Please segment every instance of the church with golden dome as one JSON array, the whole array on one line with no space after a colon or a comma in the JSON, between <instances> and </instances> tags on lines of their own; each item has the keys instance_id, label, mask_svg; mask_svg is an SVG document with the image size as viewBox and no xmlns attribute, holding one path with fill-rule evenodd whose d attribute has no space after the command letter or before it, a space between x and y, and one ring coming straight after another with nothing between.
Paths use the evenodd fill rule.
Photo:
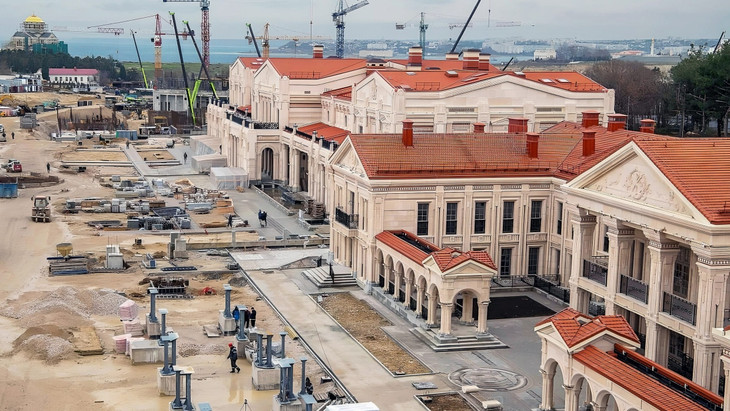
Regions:
<instances>
[{"instance_id":1,"label":"church with golden dome","mask_svg":"<svg viewBox=\"0 0 730 411\"><path fill-rule=\"evenodd\" d=\"M49 31L46 23L39 17L34 14L24 20L19 30L15 32L10 41L5 47L5 49L16 50L24 50L38 52L67 52L67 47L65 43L59 41L55 34Z\"/></svg>"}]
</instances>

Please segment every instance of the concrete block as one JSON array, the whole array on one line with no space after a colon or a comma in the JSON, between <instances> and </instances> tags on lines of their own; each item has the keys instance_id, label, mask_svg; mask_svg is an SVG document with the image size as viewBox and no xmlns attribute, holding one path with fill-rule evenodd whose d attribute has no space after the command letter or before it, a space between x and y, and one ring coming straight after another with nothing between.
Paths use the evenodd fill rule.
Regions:
<instances>
[{"instance_id":1,"label":"concrete block","mask_svg":"<svg viewBox=\"0 0 730 411\"><path fill-rule=\"evenodd\" d=\"M281 403L278 397L278 393L273 396L273 404L272 411L300 411L303 409L303 405L299 399L296 399L290 402L286 403Z\"/></svg>"},{"instance_id":2,"label":"concrete block","mask_svg":"<svg viewBox=\"0 0 730 411\"><path fill-rule=\"evenodd\" d=\"M222 330L223 335L231 335L236 333L236 329L237 327L235 319L233 317L227 318L224 315L224 310L219 310L219 317L218 322L221 332Z\"/></svg>"},{"instance_id":3,"label":"concrete block","mask_svg":"<svg viewBox=\"0 0 730 411\"><path fill-rule=\"evenodd\" d=\"M132 364L149 363L159 363L164 361L164 346L159 346L156 340L144 340L140 341L130 341L130 356Z\"/></svg>"},{"instance_id":4,"label":"concrete block","mask_svg":"<svg viewBox=\"0 0 730 411\"><path fill-rule=\"evenodd\" d=\"M252 379L254 388L259 391L268 390L274 390L279 389L280 371L278 368L259 368L254 364L252 367Z\"/></svg>"},{"instance_id":5,"label":"concrete block","mask_svg":"<svg viewBox=\"0 0 730 411\"><path fill-rule=\"evenodd\" d=\"M498 400L490 399L491 400L486 400L481 402L482 408L485 410L500 411L502 410L502 406L500 402Z\"/></svg>"},{"instance_id":6,"label":"concrete block","mask_svg":"<svg viewBox=\"0 0 730 411\"><path fill-rule=\"evenodd\" d=\"M161 396L175 396L175 387L176 381L175 374L167 375L164 376L160 374L162 367L157 367L157 375L158 391ZM186 373L194 374L194 368L189 366L175 366L174 369L177 370L181 370L183 374L188 374ZM185 395L185 382L184 377L181 376L181 396L184 397Z\"/></svg>"},{"instance_id":7,"label":"concrete block","mask_svg":"<svg viewBox=\"0 0 730 411\"><path fill-rule=\"evenodd\" d=\"M155 322L150 322L148 313L145 318L146 319L145 324L145 328L147 337L151 339L156 339L160 337L161 331L161 325L159 321Z\"/></svg>"},{"instance_id":8,"label":"concrete block","mask_svg":"<svg viewBox=\"0 0 730 411\"><path fill-rule=\"evenodd\" d=\"M474 385L465 385L467 386L462 386L462 392L465 393L470 393L480 391L480 389L478 386Z\"/></svg>"}]
</instances>

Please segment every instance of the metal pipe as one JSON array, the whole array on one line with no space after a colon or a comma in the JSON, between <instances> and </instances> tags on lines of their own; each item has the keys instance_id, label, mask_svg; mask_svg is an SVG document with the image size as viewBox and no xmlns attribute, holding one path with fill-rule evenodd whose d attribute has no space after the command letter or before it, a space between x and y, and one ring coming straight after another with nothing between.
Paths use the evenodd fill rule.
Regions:
<instances>
[{"instance_id":1,"label":"metal pipe","mask_svg":"<svg viewBox=\"0 0 730 411\"><path fill-rule=\"evenodd\" d=\"M174 366L176 365L176 344L177 338L172 340L172 346L171 361L171 365Z\"/></svg>"},{"instance_id":2,"label":"metal pipe","mask_svg":"<svg viewBox=\"0 0 730 411\"><path fill-rule=\"evenodd\" d=\"M166 335L166 316L169 310L162 308L158 310L161 315L161 332L160 336Z\"/></svg>"},{"instance_id":3,"label":"metal pipe","mask_svg":"<svg viewBox=\"0 0 730 411\"><path fill-rule=\"evenodd\" d=\"M256 334L257 344L257 352L256 365L260 367L262 367L264 364L262 360L263 356L262 334Z\"/></svg>"},{"instance_id":4,"label":"metal pipe","mask_svg":"<svg viewBox=\"0 0 730 411\"><path fill-rule=\"evenodd\" d=\"M163 366L161 370L161 375L169 375L173 372L170 369L169 359L168 352L168 341L167 339L163 339Z\"/></svg>"},{"instance_id":5,"label":"metal pipe","mask_svg":"<svg viewBox=\"0 0 730 411\"><path fill-rule=\"evenodd\" d=\"M287 334L286 332L282 331L281 333L280 331L281 341L281 357L279 358L286 358L285 349L285 338Z\"/></svg>"},{"instance_id":6,"label":"metal pipe","mask_svg":"<svg viewBox=\"0 0 730 411\"><path fill-rule=\"evenodd\" d=\"M172 408L174 409L178 409L182 408L183 404L182 405L180 394L181 386L181 370L177 369L175 371L176 384L175 391L175 398L172 403Z\"/></svg>"},{"instance_id":7,"label":"metal pipe","mask_svg":"<svg viewBox=\"0 0 730 411\"><path fill-rule=\"evenodd\" d=\"M191 398L191 387L192 373L188 373L187 375L186 373L186 397L185 399L184 410L189 411L195 410L194 409Z\"/></svg>"},{"instance_id":8,"label":"metal pipe","mask_svg":"<svg viewBox=\"0 0 730 411\"><path fill-rule=\"evenodd\" d=\"M269 368L273 366L272 359L272 342L273 334L267 334L266 339L267 340L266 347L266 363L265 365Z\"/></svg>"},{"instance_id":9,"label":"metal pipe","mask_svg":"<svg viewBox=\"0 0 730 411\"><path fill-rule=\"evenodd\" d=\"M155 298L158 291L155 287L149 287L148 291L150 295L150 307L149 320L151 323L155 323L158 321L155 312Z\"/></svg>"},{"instance_id":10,"label":"metal pipe","mask_svg":"<svg viewBox=\"0 0 730 411\"><path fill-rule=\"evenodd\" d=\"M224 317L226 318L230 318L232 317L230 307L230 297L232 289L232 287L228 284L224 284L225 298Z\"/></svg>"},{"instance_id":11,"label":"metal pipe","mask_svg":"<svg viewBox=\"0 0 730 411\"><path fill-rule=\"evenodd\" d=\"M306 363L307 359L305 357L301 357L300 359L302 364L302 370L301 387L299 395L303 395L307 394L306 387Z\"/></svg>"}]
</instances>

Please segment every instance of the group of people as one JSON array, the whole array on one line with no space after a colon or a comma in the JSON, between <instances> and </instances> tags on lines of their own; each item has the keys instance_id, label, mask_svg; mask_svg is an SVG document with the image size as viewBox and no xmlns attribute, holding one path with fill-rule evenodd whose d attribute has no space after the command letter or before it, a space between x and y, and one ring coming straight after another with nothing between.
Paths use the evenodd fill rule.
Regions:
<instances>
[{"instance_id":1,"label":"group of people","mask_svg":"<svg viewBox=\"0 0 730 411\"><path fill-rule=\"evenodd\" d=\"M266 211L259 210L258 213L258 217L260 224L261 227L266 227L267 225L267 215Z\"/></svg>"},{"instance_id":2,"label":"group of people","mask_svg":"<svg viewBox=\"0 0 730 411\"><path fill-rule=\"evenodd\" d=\"M253 306L243 311L243 318L241 318L241 313L236 306L232 313L238 327L249 328L255 328L257 312ZM233 343L228 343L229 351L227 358L230 360L231 368L230 373L236 373L240 372L240 367L238 367L236 363L238 358L237 350Z\"/></svg>"}]
</instances>

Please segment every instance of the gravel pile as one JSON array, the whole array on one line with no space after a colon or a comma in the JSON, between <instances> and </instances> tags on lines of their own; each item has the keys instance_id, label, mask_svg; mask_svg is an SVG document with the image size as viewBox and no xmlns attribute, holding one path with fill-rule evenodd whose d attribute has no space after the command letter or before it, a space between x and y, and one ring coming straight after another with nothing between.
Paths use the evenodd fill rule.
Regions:
<instances>
[{"instance_id":1,"label":"gravel pile","mask_svg":"<svg viewBox=\"0 0 730 411\"><path fill-rule=\"evenodd\" d=\"M177 354L182 357L187 357L199 355L216 355L227 354L228 350L227 346L223 344L201 344L185 343L181 343L177 345Z\"/></svg>"},{"instance_id":2,"label":"gravel pile","mask_svg":"<svg viewBox=\"0 0 730 411\"><path fill-rule=\"evenodd\" d=\"M63 338L47 334L38 334L29 337L20 343L16 349L18 351L25 351L32 359L39 359L49 364L55 364L70 357L74 352L74 348L73 344Z\"/></svg>"},{"instance_id":3,"label":"gravel pile","mask_svg":"<svg viewBox=\"0 0 730 411\"><path fill-rule=\"evenodd\" d=\"M0 315L12 318L21 319L30 316L60 311L72 313L85 318L95 315L117 315L119 307L127 298L107 289L93 290L78 290L72 287L62 287L42 297L17 307L6 306L0 311Z\"/></svg>"}]
</instances>

